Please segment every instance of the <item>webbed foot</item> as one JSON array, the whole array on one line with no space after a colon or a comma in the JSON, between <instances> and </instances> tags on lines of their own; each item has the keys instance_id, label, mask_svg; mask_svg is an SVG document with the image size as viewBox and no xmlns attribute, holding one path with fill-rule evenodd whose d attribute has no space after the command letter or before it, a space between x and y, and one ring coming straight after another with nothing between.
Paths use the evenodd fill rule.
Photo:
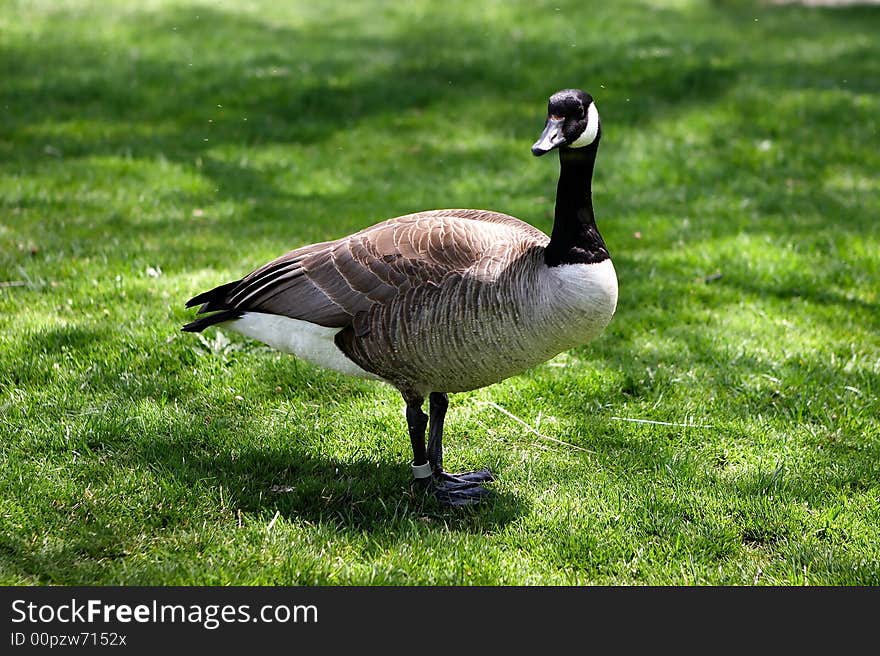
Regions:
<instances>
[{"instance_id":1,"label":"webbed foot","mask_svg":"<svg viewBox=\"0 0 880 656\"><path fill-rule=\"evenodd\" d=\"M452 474L444 471L434 473L435 478L439 478L444 481L455 482L465 482L474 483L495 481L495 477L487 467L479 470Z\"/></svg>"},{"instance_id":2,"label":"webbed foot","mask_svg":"<svg viewBox=\"0 0 880 656\"><path fill-rule=\"evenodd\" d=\"M429 484L432 492L435 497L442 505L455 507L460 506L473 505L479 503L492 495L491 491L476 482L457 478L451 475L442 473L438 476L434 476Z\"/></svg>"},{"instance_id":3,"label":"webbed foot","mask_svg":"<svg viewBox=\"0 0 880 656\"><path fill-rule=\"evenodd\" d=\"M430 492L437 499L439 503L445 506L461 506L477 504L491 496L492 492L479 483L495 480L492 474L487 468L477 471L452 474L443 471L435 472L425 478L416 478L424 487L426 492Z\"/></svg>"}]
</instances>

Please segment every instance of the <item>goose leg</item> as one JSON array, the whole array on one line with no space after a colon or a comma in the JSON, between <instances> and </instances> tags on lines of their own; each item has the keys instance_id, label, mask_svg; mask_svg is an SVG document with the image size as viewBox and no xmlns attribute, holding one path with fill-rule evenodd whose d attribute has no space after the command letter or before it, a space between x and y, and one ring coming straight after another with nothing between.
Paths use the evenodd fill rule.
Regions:
<instances>
[{"instance_id":1,"label":"goose leg","mask_svg":"<svg viewBox=\"0 0 880 656\"><path fill-rule=\"evenodd\" d=\"M433 470L435 478L439 478L450 483L474 483L492 481L494 477L488 468L474 471L451 474L444 471L442 465L442 437L445 415L448 408L448 397L447 393L432 392L429 396L429 408L430 416L428 449L427 454L428 460Z\"/></svg>"},{"instance_id":2,"label":"goose leg","mask_svg":"<svg viewBox=\"0 0 880 656\"><path fill-rule=\"evenodd\" d=\"M448 406L448 395L444 393L431 392L429 396L429 426L428 459L434 472L438 473L443 471L442 464L442 436L444 425L445 416Z\"/></svg>"},{"instance_id":3,"label":"goose leg","mask_svg":"<svg viewBox=\"0 0 880 656\"><path fill-rule=\"evenodd\" d=\"M423 481L441 504L449 506L471 505L478 502L490 494L488 490L482 487L476 482L458 478L447 474L441 470L435 471L429 461L425 445L425 435L429 417L421 409L423 398L415 395L405 395L406 405L406 416L413 452L413 472L417 481ZM440 417L438 435L436 441L432 436L433 454L440 454L442 450L439 434L442 433L442 420L446 408L444 403Z\"/></svg>"},{"instance_id":4,"label":"goose leg","mask_svg":"<svg viewBox=\"0 0 880 656\"><path fill-rule=\"evenodd\" d=\"M414 467L424 465L428 463L425 446L425 433L428 422L428 416L423 412L421 408L423 401L423 397L414 397L405 398L406 402L406 418L413 451L413 461L412 463Z\"/></svg>"}]
</instances>

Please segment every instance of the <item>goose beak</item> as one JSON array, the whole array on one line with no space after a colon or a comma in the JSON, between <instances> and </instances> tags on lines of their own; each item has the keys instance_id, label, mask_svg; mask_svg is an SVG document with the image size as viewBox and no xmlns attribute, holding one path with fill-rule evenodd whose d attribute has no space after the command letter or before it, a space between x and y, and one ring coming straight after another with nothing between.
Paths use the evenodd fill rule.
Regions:
<instances>
[{"instance_id":1,"label":"goose beak","mask_svg":"<svg viewBox=\"0 0 880 656\"><path fill-rule=\"evenodd\" d=\"M565 138L562 133L564 118L558 118L550 115L547 120L545 127L539 138L531 148L533 155L537 156L541 156L565 143Z\"/></svg>"}]
</instances>

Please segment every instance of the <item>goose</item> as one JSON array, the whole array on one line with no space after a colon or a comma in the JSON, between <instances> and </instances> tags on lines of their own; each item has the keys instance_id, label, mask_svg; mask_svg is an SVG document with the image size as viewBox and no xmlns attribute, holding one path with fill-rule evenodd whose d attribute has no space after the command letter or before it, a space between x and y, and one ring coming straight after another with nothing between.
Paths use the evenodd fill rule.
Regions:
<instances>
[{"instance_id":1,"label":"goose","mask_svg":"<svg viewBox=\"0 0 880 656\"><path fill-rule=\"evenodd\" d=\"M494 211L471 209L436 209L392 218L340 239L303 246L278 257L241 278L196 295L185 306L199 306L198 318L183 326L183 331L198 332L212 326L223 326L319 366L353 376L384 381L399 390L405 404L405 416L413 453L412 474L444 506L477 504L492 494L483 484L495 479L489 468L454 474L443 469L442 439L449 394L479 389L518 374L601 334L616 313L618 279L607 248L596 226L590 186L602 127L592 95L578 89L563 89L550 96L544 129L530 150L536 157L558 150L560 166L551 236L517 218ZM428 415L422 410L427 397Z\"/></svg>"}]
</instances>

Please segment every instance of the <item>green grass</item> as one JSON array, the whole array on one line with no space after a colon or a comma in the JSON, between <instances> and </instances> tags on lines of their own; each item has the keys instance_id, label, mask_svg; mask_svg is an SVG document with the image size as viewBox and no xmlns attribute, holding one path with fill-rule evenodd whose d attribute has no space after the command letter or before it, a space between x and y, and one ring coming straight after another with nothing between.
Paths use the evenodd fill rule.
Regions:
<instances>
[{"instance_id":1,"label":"green grass","mask_svg":"<svg viewBox=\"0 0 880 656\"><path fill-rule=\"evenodd\" d=\"M880 575L880 7L812 9L725 2L472 2L438 3L190 2L76 2L69 0L0 4L0 281L0 337L0 583L15 584L420 584L879 585ZM498 474L493 502L475 509L445 510L411 491L402 403L395 389L322 371L232 334L183 335L184 301L296 246L346 234L388 217L435 207L481 207L508 212L550 231L557 163L529 155L551 92L572 85L593 92L604 124L593 194L599 223L618 268L621 302L609 330L595 342L493 387L452 397L445 444L449 468L491 466ZM579 451L540 439L491 405L498 405ZM634 423L627 418L691 426Z\"/></svg>"}]
</instances>

